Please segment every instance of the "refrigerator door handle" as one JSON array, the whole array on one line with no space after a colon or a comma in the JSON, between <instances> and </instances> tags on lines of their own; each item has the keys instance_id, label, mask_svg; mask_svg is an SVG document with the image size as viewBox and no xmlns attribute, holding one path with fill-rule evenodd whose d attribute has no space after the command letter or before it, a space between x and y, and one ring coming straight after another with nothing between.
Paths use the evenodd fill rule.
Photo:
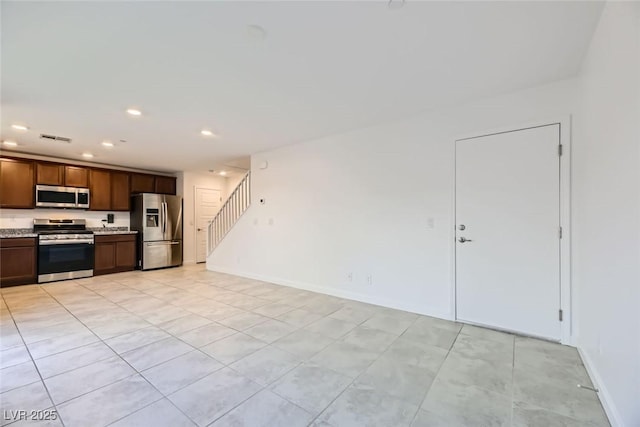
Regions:
<instances>
[{"instance_id":1,"label":"refrigerator door handle","mask_svg":"<svg viewBox=\"0 0 640 427\"><path fill-rule=\"evenodd\" d=\"M167 202L164 202L165 216L165 233L167 232L168 224L169 217L168 206Z\"/></svg>"},{"instance_id":2,"label":"refrigerator door handle","mask_svg":"<svg viewBox=\"0 0 640 427\"><path fill-rule=\"evenodd\" d=\"M175 239L178 238L179 228L180 226L181 228L183 209L182 202L180 202L179 211L178 209L177 219L173 222L172 227L174 227L170 231L172 234L171 239Z\"/></svg>"},{"instance_id":3,"label":"refrigerator door handle","mask_svg":"<svg viewBox=\"0 0 640 427\"><path fill-rule=\"evenodd\" d=\"M163 215L162 228L163 237L167 238L166 237L167 215L168 214L165 201L161 203Z\"/></svg>"}]
</instances>

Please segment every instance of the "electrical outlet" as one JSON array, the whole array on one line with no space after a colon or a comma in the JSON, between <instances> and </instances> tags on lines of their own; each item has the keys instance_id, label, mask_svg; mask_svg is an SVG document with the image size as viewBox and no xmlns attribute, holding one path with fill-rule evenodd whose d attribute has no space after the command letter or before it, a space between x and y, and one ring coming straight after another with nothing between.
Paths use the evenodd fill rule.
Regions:
<instances>
[{"instance_id":1,"label":"electrical outlet","mask_svg":"<svg viewBox=\"0 0 640 427\"><path fill-rule=\"evenodd\" d=\"M427 219L427 227L430 229L434 229L435 227L435 221L433 217L431 217Z\"/></svg>"},{"instance_id":2,"label":"electrical outlet","mask_svg":"<svg viewBox=\"0 0 640 427\"><path fill-rule=\"evenodd\" d=\"M372 285L372 275L370 274L368 275L367 276L367 283L370 285Z\"/></svg>"},{"instance_id":3,"label":"electrical outlet","mask_svg":"<svg viewBox=\"0 0 640 427\"><path fill-rule=\"evenodd\" d=\"M350 282L354 281L353 280L353 273L348 273L347 276L347 280Z\"/></svg>"}]
</instances>

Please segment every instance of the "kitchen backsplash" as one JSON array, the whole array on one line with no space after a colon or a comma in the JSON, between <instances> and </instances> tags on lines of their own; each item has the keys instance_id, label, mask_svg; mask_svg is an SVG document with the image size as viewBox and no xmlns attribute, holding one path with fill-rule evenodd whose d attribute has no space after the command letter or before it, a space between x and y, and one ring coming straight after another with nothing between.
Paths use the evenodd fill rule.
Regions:
<instances>
[{"instance_id":1,"label":"kitchen backsplash","mask_svg":"<svg viewBox=\"0 0 640 427\"><path fill-rule=\"evenodd\" d=\"M108 213L114 213L114 223L110 224L105 223L107 227L129 227L130 223L129 212L91 211L68 209L37 209L0 209L0 228L33 228L33 219L37 218L54 219L85 219L87 223L87 227L102 227L102 220L107 218Z\"/></svg>"}]
</instances>

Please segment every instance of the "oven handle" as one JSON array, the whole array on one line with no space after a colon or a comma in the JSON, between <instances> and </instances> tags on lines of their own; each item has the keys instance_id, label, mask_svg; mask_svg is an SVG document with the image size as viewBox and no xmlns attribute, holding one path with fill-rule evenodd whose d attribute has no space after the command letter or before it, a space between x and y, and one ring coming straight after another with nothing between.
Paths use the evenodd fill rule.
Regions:
<instances>
[{"instance_id":1,"label":"oven handle","mask_svg":"<svg viewBox=\"0 0 640 427\"><path fill-rule=\"evenodd\" d=\"M91 239L83 239L81 240L43 240L38 243L40 246L59 245L82 244L88 244L93 245L95 240Z\"/></svg>"}]
</instances>

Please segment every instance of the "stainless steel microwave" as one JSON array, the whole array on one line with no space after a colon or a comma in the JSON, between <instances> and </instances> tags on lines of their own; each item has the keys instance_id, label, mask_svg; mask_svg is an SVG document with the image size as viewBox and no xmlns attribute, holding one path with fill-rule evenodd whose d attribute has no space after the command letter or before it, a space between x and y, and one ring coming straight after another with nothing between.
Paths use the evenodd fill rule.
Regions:
<instances>
[{"instance_id":1,"label":"stainless steel microwave","mask_svg":"<svg viewBox=\"0 0 640 427\"><path fill-rule=\"evenodd\" d=\"M69 208L88 209L90 200L90 192L88 188L61 187L56 186L36 185L36 207Z\"/></svg>"}]
</instances>

